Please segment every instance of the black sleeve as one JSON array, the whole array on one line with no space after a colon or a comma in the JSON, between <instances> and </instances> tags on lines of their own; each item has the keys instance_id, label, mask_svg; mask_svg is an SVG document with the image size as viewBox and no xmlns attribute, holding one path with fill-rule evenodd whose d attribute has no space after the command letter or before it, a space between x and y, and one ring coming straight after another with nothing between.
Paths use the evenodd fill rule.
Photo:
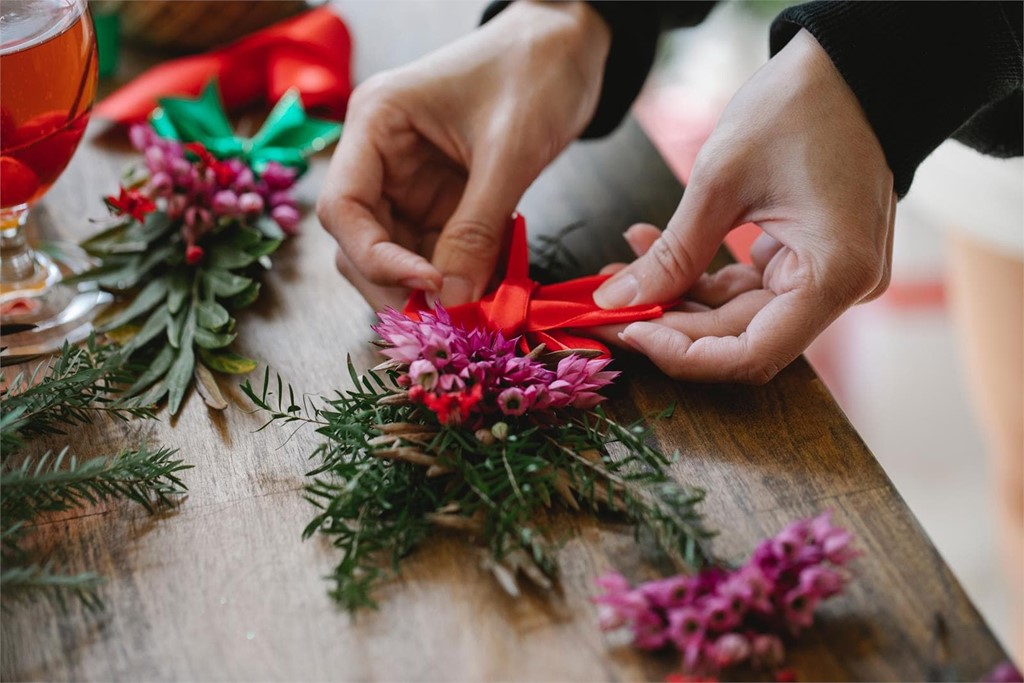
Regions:
<instances>
[{"instance_id":1,"label":"black sleeve","mask_svg":"<svg viewBox=\"0 0 1024 683\"><path fill-rule=\"evenodd\" d=\"M1022 2L812 2L787 9L774 20L771 30L771 54L777 53L803 27L817 39L861 103L882 146L894 177L898 196L906 194L918 165L943 141L952 136L986 154L1005 157L1022 155Z\"/></svg>"},{"instance_id":2,"label":"black sleeve","mask_svg":"<svg viewBox=\"0 0 1024 683\"><path fill-rule=\"evenodd\" d=\"M580 137L585 138L601 137L613 131L622 121L642 87L653 64L658 38L663 31L675 28L695 25L704 19L714 5L714 1L667 2L663 1L596 0L589 3L611 28L612 40L603 78L601 95L593 118ZM510 4L510 0L490 3L485 12L481 23L488 21Z\"/></svg>"}]
</instances>

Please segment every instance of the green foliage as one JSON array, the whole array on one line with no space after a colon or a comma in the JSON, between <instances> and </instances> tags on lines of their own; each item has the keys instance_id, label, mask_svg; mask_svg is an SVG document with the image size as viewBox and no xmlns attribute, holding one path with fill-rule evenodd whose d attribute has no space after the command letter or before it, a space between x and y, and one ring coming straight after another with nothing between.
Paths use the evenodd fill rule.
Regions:
<instances>
[{"instance_id":1,"label":"green foliage","mask_svg":"<svg viewBox=\"0 0 1024 683\"><path fill-rule=\"evenodd\" d=\"M311 425L324 438L310 458L314 462L305 496L318 511L303 535L325 534L343 554L332 574L331 596L349 611L374 606L373 588L398 571L400 560L440 529L466 533L486 547L490 568L504 588L518 593L515 578L518 573L546 588L559 567L541 513L554 505L623 515L650 532L661 549L680 563L696 569L710 561L707 544L712 534L704 527L697 507L705 494L677 483L666 473L671 460L646 444L650 433L640 424L622 425L601 410L565 412L562 423L536 424L524 419L509 423L507 435L500 428L479 431L438 424L430 412L406 400L393 372L358 375L349 364L355 388L315 402L305 398L299 406L293 390L266 374L259 390L246 381L241 387L258 408L269 415L269 423Z\"/></svg>"},{"instance_id":2,"label":"green foliage","mask_svg":"<svg viewBox=\"0 0 1024 683\"><path fill-rule=\"evenodd\" d=\"M234 220L226 220L203 238L204 258L198 266L185 262L185 245L176 224L161 210L149 214L143 224L130 219L84 242L83 247L101 263L77 279L92 281L119 296L124 305L103 321L100 329L121 344L130 359L149 368L128 389L125 396L147 405L167 401L171 414L177 413L196 375L197 363L222 373L243 373L255 368L255 362L227 350L236 338L234 312L253 303L259 295L258 273L270 264L268 258L281 244L282 234L262 220L251 227ZM225 403L214 382L209 382L203 396L212 407L222 407Z\"/></svg>"},{"instance_id":3,"label":"green foliage","mask_svg":"<svg viewBox=\"0 0 1024 683\"><path fill-rule=\"evenodd\" d=\"M77 597L88 609L102 606L96 591L103 578L92 572L64 574L51 560L36 558L25 546L26 538L40 515L123 501L135 502L151 512L172 504L172 497L186 490L178 474L190 467L174 457L176 451L164 448L153 449L145 443L110 456L79 457L67 445L57 452L32 448L34 438L65 436L70 428L88 423L100 414L120 419L152 416L149 408L136 402L126 402L117 395L143 371L127 362L128 353L111 345L100 345L92 338L82 347L65 346L57 356L39 366L31 373L21 373L10 379L0 374L0 437L3 447L0 468L0 594L5 602L46 596L64 607L67 597Z\"/></svg>"}]
</instances>

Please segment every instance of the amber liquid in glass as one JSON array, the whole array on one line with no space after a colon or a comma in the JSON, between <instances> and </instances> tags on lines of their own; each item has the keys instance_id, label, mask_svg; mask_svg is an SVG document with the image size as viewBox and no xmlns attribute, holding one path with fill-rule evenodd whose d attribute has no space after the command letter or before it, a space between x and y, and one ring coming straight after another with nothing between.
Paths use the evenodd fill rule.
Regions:
<instances>
[{"instance_id":1,"label":"amber liquid in glass","mask_svg":"<svg viewBox=\"0 0 1024 683\"><path fill-rule=\"evenodd\" d=\"M89 117L97 83L97 59L91 19L79 4L48 6L42 12L36 0L3 0L5 15L14 14L18 20L0 25L0 208L6 209L32 203L45 193L64 169L81 140Z\"/></svg>"}]
</instances>

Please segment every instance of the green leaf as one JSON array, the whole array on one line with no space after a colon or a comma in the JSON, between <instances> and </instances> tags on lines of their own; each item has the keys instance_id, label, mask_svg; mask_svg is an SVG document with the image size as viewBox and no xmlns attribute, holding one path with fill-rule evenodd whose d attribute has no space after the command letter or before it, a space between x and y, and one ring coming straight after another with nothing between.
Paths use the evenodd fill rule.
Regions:
<instances>
[{"instance_id":1,"label":"green leaf","mask_svg":"<svg viewBox=\"0 0 1024 683\"><path fill-rule=\"evenodd\" d=\"M103 332L116 328L129 322L152 309L166 297L168 288L168 280L164 278L158 278L148 283L122 311L106 322L98 331Z\"/></svg>"},{"instance_id":2,"label":"green leaf","mask_svg":"<svg viewBox=\"0 0 1024 683\"><path fill-rule=\"evenodd\" d=\"M229 270L234 270L246 267L255 261L259 257L252 255L246 251L229 244L211 246L206 257L206 265L211 268Z\"/></svg>"},{"instance_id":3,"label":"green leaf","mask_svg":"<svg viewBox=\"0 0 1024 683\"><path fill-rule=\"evenodd\" d=\"M168 233L175 223L166 212L159 211L154 211L146 216L145 222L141 224L135 223L129 233L129 236L150 244L158 240Z\"/></svg>"},{"instance_id":4,"label":"green leaf","mask_svg":"<svg viewBox=\"0 0 1024 683\"><path fill-rule=\"evenodd\" d=\"M176 356L174 347L169 346L164 346L156 356L149 364L146 369L131 386L125 393L125 397L132 397L137 395L149 387L167 372Z\"/></svg>"},{"instance_id":5,"label":"green leaf","mask_svg":"<svg viewBox=\"0 0 1024 683\"><path fill-rule=\"evenodd\" d=\"M283 242L282 240L266 239L265 240L261 240L256 244L247 248L247 253L254 257L254 259L271 254L277 250Z\"/></svg>"},{"instance_id":6,"label":"green leaf","mask_svg":"<svg viewBox=\"0 0 1024 683\"><path fill-rule=\"evenodd\" d=\"M197 319L199 326L208 330L215 331L227 325L230 319L230 314L223 306L214 301L200 301L196 307Z\"/></svg>"},{"instance_id":7,"label":"green leaf","mask_svg":"<svg viewBox=\"0 0 1024 683\"><path fill-rule=\"evenodd\" d=\"M170 313L166 307L162 307L153 312L139 331L132 338L128 340L124 346L130 352L140 348L159 335L171 323L171 317Z\"/></svg>"},{"instance_id":8,"label":"green leaf","mask_svg":"<svg viewBox=\"0 0 1024 683\"><path fill-rule=\"evenodd\" d=\"M261 288L261 283L254 281L243 291L227 300L227 304L231 309L236 310L244 308L255 302L258 298Z\"/></svg>"},{"instance_id":9,"label":"green leaf","mask_svg":"<svg viewBox=\"0 0 1024 683\"><path fill-rule=\"evenodd\" d=\"M167 374L165 381L169 392L168 401L168 407L171 414L177 414L194 373L195 361L195 352L191 343L181 347L175 360Z\"/></svg>"},{"instance_id":10,"label":"green leaf","mask_svg":"<svg viewBox=\"0 0 1024 683\"><path fill-rule=\"evenodd\" d=\"M185 321L188 315L188 310L183 310L177 315L172 317L168 323L167 328L167 336L170 346L176 349L180 347L181 337L182 331L184 327Z\"/></svg>"},{"instance_id":11,"label":"green leaf","mask_svg":"<svg viewBox=\"0 0 1024 683\"><path fill-rule=\"evenodd\" d=\"M104 230L82 242L80 245L87 253L98 256L102 256L113 253L120 253L118 245L124 241L123 238L130 224L127 220Z\"/></svg>"},{"instance_id":12,"label":"green leaf","mask_svg":"<svg viewBox=\"0 0 1024 683\"><path fill-rule=\"evenodd\" d=\"M178 313L189 294L191 283L189 278L184 274L180 272L175 272L171 277L169 282L168 291L167 307L170 313L174 314Z\"/></svg>"},{"instance_id":13,"label":"green leaf","mask_svg":"<svg viewBox=\"0 0 1024 683\"><path fill-rule=\"evenodd\" d=\"M280 241L284 239L285 234L275 220L269 216L265 215L261 215L255 222L255 227L265 236L270 239Z\"/></svg>"},{"instance_id":14,"label":"green leaf","mask_svg":"<svg viewBox=\"0 0 1024 683\"><path fill-rule=\"evenodd\" d=\"M213 351L201 348L199 352L201 360L210 368L221 373L238 375L247 374L257 367L257 363L253 360L228 351Z\"/></svg>"},{"instance_id":15,"label":"green leaf","mask_svg":"<svg viewBox=\"0 0 1024 683\"><path fill-rule=\"evenodd\" d=\"M237 333L220 333L212 331L201 326L196 328L195 337L195 343L200 347L206 349L216 349L225 347L232 343L237 337Z\"/></svg>"},{"instance_id":16,"label":"green leaf","mask_svg":"<svg viewBox=\"0 0 1024 683\"><path fill-rule=\"evenodd\" d=\"M252 279L236 275L227 271L218 269L203 270L203 282L209 292L219 297L226 297L235 295L241 292L253 282Z\"/></svg>"}]
</instances>

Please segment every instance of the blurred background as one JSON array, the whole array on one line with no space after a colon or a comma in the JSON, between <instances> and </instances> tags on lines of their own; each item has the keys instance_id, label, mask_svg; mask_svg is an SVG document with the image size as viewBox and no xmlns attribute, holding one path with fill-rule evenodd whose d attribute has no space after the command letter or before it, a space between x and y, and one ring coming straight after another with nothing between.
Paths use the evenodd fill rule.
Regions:
<instances>
[{"instance_id":1,"label":"blurred background","mask_svg":"<svg viewBox=\"0 0 1024 683\"><path fill-rule=\"evenodd\" d=\"M968 387L970 378L962 361L963 339L957 336L949 285L951 244L962 238L956 226L971 223L971 236L985 250L1019 259L1024 255L1024 166L1016 162L993 162L950 142L920 168L915 186L898 208L892 285L882 298L849 311L823 334L806 354L1004 644L1022 634L1022 614L1006 598L1009 586L997 552L995 488L998 480L986 457L988 446ZM697 153L733 93L768 57L768 28L772 18L789 2L726 0L699 26L665 35L654 70L633 112L676 174L685 182ZM331 3L347 23L354 38L354 73L357 84L378 70L404 64L474 29L486 3L481 1L387 0L388 15L381 14L379 0L335 0ZM278 2L92 2L97 23L120 24L123 41L143 41L175 52L202 49L276 20L305 6L301 1ZM732 232L728 244L741 260L758 231L751 225ZM1023 354L1019 318L1010 317L1010 337ZM1024 377L1009 378L1019 395ZM116 76L116 65L108 60L100 66ZM1018 294L1024 290L1024 282L1015 282ZM364 41L363 36L387 36Z\"/></svg>"}]
</instances>

